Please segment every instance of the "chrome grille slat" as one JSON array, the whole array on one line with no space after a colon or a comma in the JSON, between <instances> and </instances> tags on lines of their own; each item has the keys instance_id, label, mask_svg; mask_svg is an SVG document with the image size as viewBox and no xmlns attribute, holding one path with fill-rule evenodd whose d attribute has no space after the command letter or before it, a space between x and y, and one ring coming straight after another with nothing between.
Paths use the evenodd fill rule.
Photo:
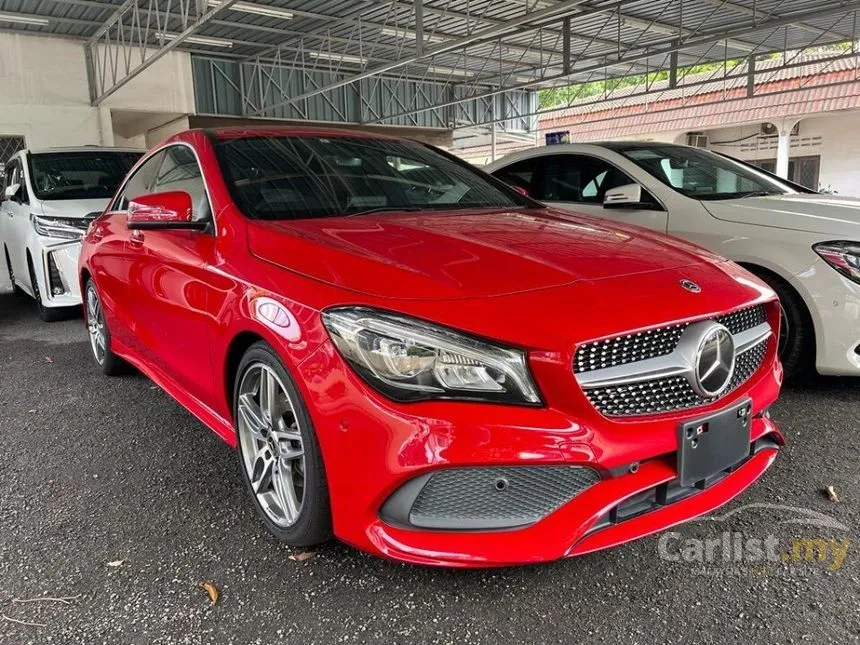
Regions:
<instances>
[{"instance_id":1,"label":"chrome grille slat","mask_svg":"<svg viewBox=\"0 0 860 645\"><path fill-rule=\"evenodd\" d=\"M635 334L630 334L588 344L579 348L574 359L574 373L582 375L584 393L599 412L607 416L629 416L661 413L707 405L735 390L752 376L762 364L770 341L768 335L756 336L759 327L767 322L766 305L757 305L714 318L735 336L739 335L754 338L748 346L738 350L734 374L726 390L717 397L708 398L699 394L684 376L668 376L656 378L631 377L626 383L598 386L602 376L615 372L607 368L620 366L637 367L629 364L642 362L644 368L650 359L668 356L673 353L689 324L683 323ZM592 386L584 386L585 381L592 381ZM598 377L594 370L604 370Z\"/></svg>"}]
</instances>

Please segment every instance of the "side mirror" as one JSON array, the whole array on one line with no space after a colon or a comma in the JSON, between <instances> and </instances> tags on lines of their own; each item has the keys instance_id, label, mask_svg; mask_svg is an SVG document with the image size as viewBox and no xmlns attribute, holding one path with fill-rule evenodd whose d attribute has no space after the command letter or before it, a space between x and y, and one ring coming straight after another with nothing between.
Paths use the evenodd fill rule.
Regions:
<instances>
[{"instance_id":1,"label":"side mirror","mask_svg":"<svg viewBox=\"0 0 860 645\"><path fill-rule=\"evenodd\" d=\"M21 190L21 184L15 183L11 184L5 188L4 193L5 198L8 199L17 201L17 199Z\"/></svg>"},{"instance_id":2,"label":"side mirror","mask_svg":"<svg viewBox=\"0 0 860 645\"><path fill-rule=\"evenodd\" d=\"M613 208L646 209L653 208L653 204L642 201L642 187L636 183L632 183L607 190L604 197L603 208Z\"/></svg>"},{"instance_id":3,"label":"side mirror","mask_svg":"<svg viewBox=\"0 0 860 645\"><path fill-rule=\"evenodd\" d=\"M199 230L206 227L207 222L192 220L193 207L192 198L186 191L170 191L143 195L130 200L127 212L127 225L129 229L150 229Z\"/></svg>"},{"instance_id":4,"label":"side mirror","mask_svg":"<svg viewBox=\"0 0 860 645\"><path fill-rule=\"evenodd\" d=\"M511 186L515 191L521 195L526 197L530 197L528 190L521 186L517 185L511 185Z\"/></svg>"}]
</instances>

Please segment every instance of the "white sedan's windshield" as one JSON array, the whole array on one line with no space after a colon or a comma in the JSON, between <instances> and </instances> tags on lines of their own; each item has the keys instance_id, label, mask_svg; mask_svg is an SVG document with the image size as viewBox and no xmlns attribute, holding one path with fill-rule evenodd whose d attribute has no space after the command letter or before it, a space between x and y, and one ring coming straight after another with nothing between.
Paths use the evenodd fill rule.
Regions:
<instances>
[{"instance_id":1,"label":"white sedan's windshield","mask_svg":"<svg viewBox=\"0 0 860 645\"><path fill-rule=\"evenodd\" d=\"M654 145L619 146L614 149L664 183L681 193L694 199L707 200L732 199L744 197L793 193L792 189L765 174L721 156L702 150L680 146L654 144Z\"/></svg>"},{"instance_id":2,"label":"white sedan's windshield","mask_svg":"<svg viewBox=\"0 0 860 645\"><path fill-rule=\"evenodd\" d=\"M119 184L141 156L140 152L100 150L92 151L37 153L29 155L30 169L33 189L38 199L45 200L106 199L112 196Z\"/></svg>"}]
</instances>

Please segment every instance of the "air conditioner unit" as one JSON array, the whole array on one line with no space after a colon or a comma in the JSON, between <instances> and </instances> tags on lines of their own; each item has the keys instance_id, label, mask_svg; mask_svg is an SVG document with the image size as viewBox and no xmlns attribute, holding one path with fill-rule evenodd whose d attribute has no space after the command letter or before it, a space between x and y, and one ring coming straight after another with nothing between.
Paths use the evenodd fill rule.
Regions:
<instances>
[{"instance_id":1,"label":"air conditioner unit","mask_svg":"<svg viewBox=\"0 0 860 645\"><path fill-rule=\"evenodd\" d=\"M760 136L778 136L778 129L776 125L772 123L768 122L760 123ZM791 135L795 136L799 134L799 122L793 126L791 131Z\"/></svg>"},{"instance_id":2,"label":"air conditioner unit","mask_svg":"<svg viewBox=\"0 0 860 645\"><path fill-rule=\"evenodd\" d=\"M688 133L687 138L687 145L694 147L701 148L707 148L709 144L709 138L707 135L700 133Z\"/></svg>"}]
</instances>

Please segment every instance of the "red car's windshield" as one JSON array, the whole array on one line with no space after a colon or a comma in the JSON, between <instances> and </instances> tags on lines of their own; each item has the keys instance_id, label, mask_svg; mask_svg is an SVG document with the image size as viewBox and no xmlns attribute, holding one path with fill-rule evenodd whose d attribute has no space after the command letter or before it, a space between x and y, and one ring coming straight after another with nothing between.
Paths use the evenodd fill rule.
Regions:
<instances>
[{"instance_id":1,"label":"red car's windshield","mask_svg":"<svg viewBox=\"0 0 860 645\"><path fill-rule=\"evenodd\" d=\"M232 139L220 141L215 146L220 165L235 202L247 216L256 219L301 219L340 216L384 210L487 208L506 208L528 206L531 202L463 163L449 158L420 143L383 139L336 137L293 137L286 136Z\"/></svg>"}]
</instances>

